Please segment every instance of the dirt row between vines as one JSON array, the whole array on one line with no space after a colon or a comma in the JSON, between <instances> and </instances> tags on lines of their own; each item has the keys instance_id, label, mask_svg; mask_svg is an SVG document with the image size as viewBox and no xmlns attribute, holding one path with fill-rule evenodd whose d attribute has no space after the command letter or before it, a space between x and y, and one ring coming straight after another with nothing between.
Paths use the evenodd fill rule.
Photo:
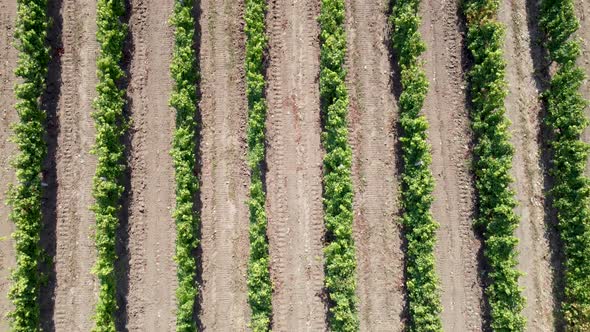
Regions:
<instances>
[{"instance_id":1,"label":"dirt row between vines","mask_svg":"<svg viewBox=\"0 0 590 332\"><path fill-rule=\"evenodd\" d=\"M43 328L49 331L63 331L69 328L78 331L92 329L91 319L98 289L98 283L90 271L95 261L96 253L93 239L94 219L89 207L93 202L91 194L92 179L96 165L96 158L88 152L94 143L94 123L90 116L92 111L91 102L95 96L97 44L94 37L96 32L95 18L96 6L93 1L80 0L53 2L50 12L54 24L49 37L52 49L52 60L49 71L47 100L48 122L49 154L45 172L49 190L46 194L56 196L47 198L44 210L45 218L44 243L51 248L48 252L54 255L54 265L48 286L42 290L55 298L46 297L42 307Z\"/></svg>"},{"instance_id":2,"label":"dirt row between vines","mask_svg":"<svg viewBox=\"0 0 590 332\"><path fill-rule=\"evenodd\" d=\"M267 173L266 178L267 192L268 234L270 249L272 279L275 289L272 300L273 310L273 331L327 331L325 297L323 291L323 236L324 232L322 202L322 151L320 139L319 87L317 79L319 71L319 26L316 19L319 13L319 2L311 0L295 1L275 0L270 2L267 17L267 29L269 37L269 67L267 71L267 95L269 108L266 125L267 137Z\"/></svg>"},{"instance_id":3,"label":"dirt row between vines","mask_svg":"<svg viewBox=\"0 0 590 332\"><path fill-rule=\"evenodd\" d=\"M402 331L404 326L402 318L404 306L403 257L400 227L396 222L396 217L399 213L398 193L396 142L398 137L394 127L397 114L397 107L392 88L393 79L389 53L388 1L378 0L351 0L346 2L348 47L348 68L347 85L350 96L349 120L350 140L353 152L353 182L355 190L354 207L354 228L358 270L357 290L361 327L362 331Z\"/></svg>"},{"instance_id":4,"label":"dirt row between vines","mask_svg":"<svg viewBox=\"0 0 590 332\"><path fill-rule=\"evenodd\" d=\"M156 331L173 330L175 325L175 306L176 270L173 258L174 252L175 230L172 214L174 206L174 173L170 152L175 119L174 110L167 106L173 83L169 71L173 42L173 32L167 21L173 8L174 0L131 0L129 6L129 41L128 86L127 90L128 106L127 112L131 122L128 140L128 162L130 178L126 210L127 217L123 239L127 249L123 251L118 270L122 292L127 305L122 311L123 322L130 331Z\"/></svg>"},{"instance_id":5,"label":"dirt row between vines","mask_svg":"<svg viewBox=\"0 0 590 332\"><path fill-rule=\"evenodd\" d=\"M582 39L583 53L578 63L582 66L587 76L582 87L582 92L585 98L590 98L590 79L587 78L590 77L590 2L583 0L578 0L576 8L577 17L580 18L581 24L579 31L579 37ZM590 129L587 129L584 136L586 142L590 142ZM587 173L590 174L590 162L587 166ZM587 116L590 116L590 108L586 108Z\"/></svg>"},{"instance_id":6,"label":"dirt row between vines","mask_svg":"<svg viewBox=\"0 0 590 332\"><path fill-rule=\"evenodd\" d=\"M275 288L273 296L273 328L277 331L327 331L326 295L323 290L323 224L321 174L323 151L320 140L318 0L271 0L268 13L269 61L267 72L267 205L272 277ZM172 331L175 320L175 264L173 260L175 231L171 213L174 206L174 182L172 161L168 153L174 126L174 111L167 105L172 83L168 72L174 35L168 23L174 0L129 0L130 36L126 45L129 131L126 138L129 171L119 244L119 327L131 331ZM243 2L236 0L202 0L198 2L198 46L201 77L200 91L199 172L202 180L198 204L201 211L201 278L199 325L206 331L246 331L249 318L246 281L248 250L248 168L246 162L246 103L243 65L244 61ZM90 114L96 80L95 2L88 0L52 0L51 14L55 22L49 38L54 48L47 93L49 158L44 173L48 188L45 201L46 223L43 244L55 258L42 306L46 331L90 331L98 285L90 270L95 260L91 186L96 160L89 152L94 140L94 126ZM403 279L403 243L399 217L399 162L397 119L398 74L390 52L387 0L347 0L348 68L347 86L350 94L349 137L353 151L354 231L357 249L359 313L362 331L403 331L406 312ZM481 243L471 226L475 213L474 190L470 171L471 135L466 97L464 34L457 1L424 0L420 9L423 20L421 30L428 49L424 56L430 88L423 111L429 121L435 181L433 216L441 224L436 251L437 267L441 282L444 331L482 331L484 313L482 288ZM551 251L555 237L544 205L545 166L538 94L544 80L538 40L536 0L503 0L499 18L506 26L507 79L511 90L506 102L515 152L513 175L522 223L518 229L521 279L528 302L524 312L530 331L553 331L554 320L555 256ZM16 8L16 0L0 0L0 155L0 200L15 177L8 161L16 149L7 140L10 135L9 124L17 120L12 106L16 52L11 45ZM13 242L8 238L0 242L0 316L10 309L7 295L9 270L14 264ZM590 3L581 0L578 7L585 54L581 64L590 74ZM5 204L0 205L0 237L8 236L13 230ZM7 330L7 321L0 318L0 330ZM590 86L586 81L583 92L590 97Z\"/></svg>"},{"instance_id":7,"label":"dirt row between vines","mask_svg":"<svg viewBox=\"0 0 590 332\"><path fill-rule=\"evenodd\" d=\"M204 329L211 331L245 331L250 316L247 301L246 268L248 256L248 216L247 199L249 179L246 157L246 130L247 108L245 93L244 64L243 4L237 0L202 0L200 22L201 35L200 54L202 100L200 106L202 114L202 138L201 142L202 164L201 180L202 224L202 312L200 318Z\"/></svg>"},{"instance_id":8,"label":"dirt row between vines","mask_svg":"<svg viewBox=\"0 0 590 332\"><path fill-rule=\"evenodd\" d=\"M424 56L426 60L426 73L430 83L430 88L424 106L424 112L430 124L429 141L432 147L432 171L435 178L434 202L432 210L434 218L440 223L435 256L442 289L442 315L443 329L451 331L479 331L482 326L482 289L479 276L479 252L482 245L473 232L472 225L474 214L474 191L470 173L471 139L468 111L466 104L466 83L464 75L465 64L461 18L457 1L435 1L431 0L422 2L421 10L423 21L421 29L427 49Z\"/></svg>"},{"instance_id":9,"label":"dirt row between vines","mask_svg":"<svg viewBox=\"0 0 590 332\"><path fill-rule=\"evenodd\" d=\"M16 65L17 52L12 45L14 29L14 20L16 16L16 1L1 0L0 5L0 154L3 158L0 158L0 226L0 316L2 317L10 310L11 306L7 298L7 294L10 286L9 278L10 274L10 268L15 265L15 257L14 244L9 235L14 231L14 224L8 220L9 211L6 205L6 192L10 183L14 183L15 175L14 171L9 162L9 156L13 156L17 148L8 140L11 135L10 124L17 120L17 115L14 111L13 106L15 102L13 87L15 82L14 69ZM0 319L0 330L4 331L8 330L8 323L6 319Z\"/></svg>"},{"instance_id":10,"label":"dirt row between vines","mask_svg":"<svg viewBox=\"0 0 590 332\"><path fill-rule=\"evenodd\" d=\"M506 0L501 3L499 19L506 27L505 57L507 61L507 77L509 93L506 100L507 115L511 122L512 143L515 148L513 167L514 186L518 203L516 210L521 219L516 234L519 239L519 268L524 274L520 279L520 283L524 290L523 294L527 300L523 314L527 319L527 329L531 331L553 331L557 325L554 315L555 306L554 299L558 298L554 288L559 279L556 275L560 269L555 252L550 249L556 247L557 234L555 230L555 221L546 203L544 191L548 181L546 159L542 152L547 150L543 134L542 117L544 113L539 94L546 88L547 77L543 77L543 51L540 42L542 37L538 25L539 8L535 1L514 1Z\"/></svg>"}]
</instances>

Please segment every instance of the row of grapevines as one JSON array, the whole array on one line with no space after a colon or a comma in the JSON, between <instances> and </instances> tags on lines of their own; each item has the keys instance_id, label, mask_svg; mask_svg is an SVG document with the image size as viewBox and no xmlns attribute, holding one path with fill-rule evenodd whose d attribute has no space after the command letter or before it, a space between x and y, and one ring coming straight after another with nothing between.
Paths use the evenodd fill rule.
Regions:
<instances>
[{"instance_id":1,"label":"row of grapevines","mask_svg":"<svg viewBox=\"0 0 590 332\"><path fill-rule=\"evenodd\" d=\"M46 44L46 39L48 24L46 0L20 0L18 4L18 12L15 35L17 48L19 52L18 65L14 73L23 80L15 86L15 93L18 100L16 108L20 121L14 126L15 140L19 153L14 162L18 184L9 192L9 202L12 208L10 219L15 222L16 229L13 235L16 243L16 267L12 273L12 285L9 295L15 307L9 314L12 331L39 331L39 294L40 280L38 267L42 252L39 243L42 224L41 199L42 193L41 178L42 166L47 148L43 138L45 131L44 124L46 115L40 106L40 98L45 88L47 71L49 60L49 49Z\"/></svg>"},{"instance_id":2,"label":"row of grapevines","mask_svg":"<svg viewBox=\"0 0 590 332\"><path fill-rule=\"evenodd\" d=\"M542 4L540 23L546 35L546 43L551 61L557 63L557 70L551 80L548 90L544 93L547 109L546 123L553 133L551 144L553 156L551 172L554 178L554 185L552 189L553 205L556 209L560 232L563 243L565 258L565 299L562 307L568 330L575 331L590 331L590 181L584 174L590 147L579 138L589 122L584 115L584 109L588 104L578 92L584 79L584 73L576 64L576 59L581 55L580 41L570 38L580 26L574 12L574 0L544 0Z\"/></svg>"},{"instance_id":3,"label":"row of grapevines","mask_svg":"<svg viewBox=\"0 0 590 332\"><path fill-rule=\"evenodd\" d=\"M265 209L266 194L263 188L262 177L262 167L265 156L265 124L267 105L264 93L265 83L263 72L264 53L267 46L267 38L265 32L265 17L267 5L265 0L246 0L245 19L246 47L246 75L248 106L248 127L247 131L248 151L248 160L251 171L250 198L249 202L250 224L250 256L248 266L248 300L252 310L251 327L253 331L269 331L272 311L271 305L272 287L269 269L269 253L267 232L267 219Z\"/></svg>"},{"instance_id":4,"label":"row of grapevines","mask_svg":"<svg viewBox=\"0 0 590 332\"><path fill-rule=\"evenodd\" d=\"M175 42L172 60L170 68L174 84L170 104L176 111L176 128L174 134L171 153L173 160L175 172L176 192L176 205L174 215L177 235L176 239L175 258L177 265L178 286L176 290L177 307L176 318L176 331L196 331L196 326L193 318L194 312L194 305L198 294L198 290L195 278L196 276L197 262L193 253L198 245L198 240L197 236L199 224L198 216L195 211L194 200L198 187L198 179L195 172L196 162L196 147L195 142L197 106L197 83L198 77L196 61L196 52L194 47L195 21L193 14L194 0L176 0L171 23L175 29Z\"/></svg>"},{"instance_id":5,"label":"row of grapevines","mask_svg":"<svg viewBox=\"0 0 590 332\"><path fill-rule=\"evenodd\" d=\"M510 172L512 166L513 148L509 140L509 121L506 117L504 101L507 93L507 85L505 81L505 63L502 50L504 38L504 29L496 19L499 4L499 0L467 0L464 4L464 12L467 22L467 46L473 59L473 65L468 74L472 107L472 126L475 138L474 161L475 184L478 196L478 218L475 224L482 229L484 240L484 254L488 267L487 277L489 284L485 291L491 314L491 328L495 331L524 331L525 320L521 313L525 302L518 284L518 279L521 274L516 268L517 262L517 238L513 235L519 221L514 211L516 204L513 191L510 187L512 180Z\"/></svg>"},{"instance_id":6,"label":"row of grapevines","mask_svg":"<svg viewBox=\"0 0 590 332\"><path fill-rule=\"evenodd\" d=\"M420 114L428 89L428 82L419 57L426 50L418 30L421 22L418 12L420 0L398 0L393 3L391 20L393 27L392 40L401 72L402 91L399 100L402 135L400 139L403 155L402 190L403 222L407 243L406 262L406 285L408 296L410 318L409 323L409 331L442 331L442 324L440 318L441 307L438 280L435 268L434 248L438 225L432 217L430 210L433 199L434 178L429 168L431 164L430 146L427 142L427 131L428 124L426 118Z\"/></svg>"},{"instance_id":7,"label":"row of grapevines","mask_svg":"<svg viewBox=\"0 0 590 332\"><path fill-rule=\"evenodd\" d=\"M124 73L121 67L123 45L127 32L127 26L121 22L121 18L125 11L125 4L123 0L98 0L97 5L97 39L100 49L97 61L97 97L94 102L95 111L93 115L96 129L96 142L93 151L98 160L92 191L96 202L92 207L96 220L96 233L95 237L98 254L97 261L93 271L97 275L100 287L96 309L94 331L115 331L114 313L117 308L116 293L116 282L114 264L116 260L115 245L121 207L121 197L124 190L121 180L125 167L123 163L124 149L121 139L126 127L123 115L125 91L117 85L123 77Z\"/></svg>"},{"instance_id":8,"label":"row of grapevines","mask_svg":"<svg viewBox=\"0 0 590 332\"><path fill-rule=\"evenodd\" d=\"M320 93L324 123L324 131L322 135L322 142L326 151L323 163L324 167L323 183L324 187L324 207L328 244L325 250L325 282L331 304L329 321L332 331L358 331L359 325L356 294L356 271L355 248L352 233L353 215L352 211L353 191L351 176L352 153L348 141L347 117L348 111L348 95L345 83L346 71L344 67L346 52L346 37L344 29L345 9L343 0L322 0L319 20L321 29L320 36L321 47L320 54Z\"/></svg>"}]
</instances>

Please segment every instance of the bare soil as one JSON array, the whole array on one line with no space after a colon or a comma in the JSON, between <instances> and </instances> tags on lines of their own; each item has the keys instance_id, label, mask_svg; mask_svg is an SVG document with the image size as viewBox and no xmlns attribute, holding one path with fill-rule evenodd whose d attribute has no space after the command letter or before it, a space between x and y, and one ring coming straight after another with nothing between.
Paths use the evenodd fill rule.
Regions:
<instances>
[{"instance_id":1,"label":"bare soil","mask_svg":"<svg viewBox=\"0 0 590 332\"><path fill-rule=\"evenodd\" d=\"M544 147L541 141L541 129L542 104L540 100L540 93L543 89L541 70L532 59L542 57L538 24L528 24L527 0L504 0L501 5L499 19L506 27L506 40L504 49L509 93L506 99L506 113L513 124L510 128L515 152L512 171L514 179L514 187L518 204L516 211L520 218L520 225L516 232L519 242L519 268L524 274L520 279L520 283L524 290L523 294L527 300L523 314L527 319L527 331L552 331L554 327L554 319L553 272L551 262L552 255L550 250L553 226L545 223L549 221L545 216L544 181L544 166L541 152ZM530 6L531 16L534 10Z\"/></svg>"},{"instance_id":2,"label":"bare soil","mask_svg":"<svg viewBox=\"0 0 590 332\"><path fill-rule=\"evenodd\" d=\"M393 92L393 80L389 48L388 9L389 0L348 0L346 4L347 17L346 24L349 49L347 63L348 71L347 84L350 95L349 125L350 129L350 141L353 151L353 180L355 189L354 204L354 228L357 262L357 293L359 300L359 315L362 331L402 331L404 327L402 316L404 308L403 253L400 227L397 218L399 214L396 144L395 120L397 116L397 107Z\"/></svg>"},{"instance_id":3,"label":"bare soil","mask_svg":"<svg viewBox=\"0 0 590 332\"><path fill-rule=\"evenodd\" d=\"M58 84L54 87L57 100L56 118L50 120L50 128L54 128L52 134L57 136L56 147L50 147L49 158L55 158L57 195L55 209L55 281L54 290L55 302L52 315L53 322L45 322L45 329L60 331L88 331L93 327L92 317L98 289L97 280L90 272L95 261L96 253L94 242L94 217L89 208L94 202L91 194L92 180L96 165L96 158L90 154L90 149L94 143L94 123L90 116L92 110L91 103L95 96L97 44L95 40L96 27L95 22L96 5L92 0L63 1L59 13L63 19L58 21L61 26L61 40L57 41L64 52L54 60L59 64L58 73L53 73L50 84Z\"/></svg>"},{"instance_id":4,"label":"bare soil","mask_svg":"<svg viewBox=\"0 0 590 332\"><path fill-rule=\"evenodd\" d=\"M8 141L12 134L9 126L19 120L14 108L15 101L13 87L16 82L14 74L18 52L12 46L15 20L16 16L16 1L6 0L0 0L0 7L0 156L0 200L0 318L0 331L8 331L8 321L3 318L10 309L11 305L7 297L10 286L10 271L15 265L14 242L10 236L14 229L14 225L8 218L10 212L6 204L6 193L11 183L15 181L14 169L10 164L10 157L16 154L16 146Z\"/></svg>"},{"instance_id":5,"label":"bare soil","mask_svg":"<svg viewBox=\"0 0 590 332\"><path fill-rule=\"evenodd\" d=\"M590 2L583 0L576 0L576 12L581 24L577 34L581 40L583 53L578 62L578 64L582 66L586 74L586 80L585 80L581 90L585 98L590 99ZM584 140L590 144L590 127L584 132ZM590 159L587 165L586 173L590 175ZM586 114L590 119L590 107L586 107Z\"/></svg>"},{"instance_id":6,"label":"bare soil","mask_svg":"<svg viewBox=\"0 0 590 332\"><path fill-rule=\"evenodd\" d=\"M469 117L466 105L466 84L463 65L463 35L456 1L431 1L423 1L421 8L423 19L421 30L427 49L424 58L427 62L425 67L430 84L430 88L424 106L424 112L430 124L429 139L432 149L432 169L435 179L434 202L432 210L434 218L440 223L436 253L437 268L441 282L443 311L442 315L443 329L450 331L478 331L482 329L482 291L478 257L481 245L472 228L474 213L474 192L470 170L471 150L471 134Z\"/></svg>"},{"instance_id":7,"label":"bare soil","mask_svg":"<svg viewBox=\"0 0 590 332\"><path fill-rule=\"evenodd\" d=\"M202 100L200 104L202 115L202 136L201 147L202 159L201 188L202 216L202 299L200 319L204 331L245 331L250 318L247 300L246 270L249 251L248 229L249 225L247 204L248 196L249 173L246 161L247 146L245 140L246 130L247 108L245 93L244 64L243 4L236 0L202 0L200 24L201 34L200 56Z\"/></svg>"},{"instance_id":8,"label":"bare soil","mask_svg":"<svg viewBox=\"0 0 590 332\"><path fill-rule=\"evenodd\" d=\"M273 331L326 331L326 310L323 293L323 242L324 230L322 206L322 154L320 138L320 115L318 75L319 71L319 28L316 18L319 13L319 3L315 1L298 1L276 0L271 2L267 16L268 20L270 66L267 73L268 85L267 93L269 106L267 121L267 189L268 235L270 247L272 281L274 285L273 302Z\"/></svg>"},{"instance_id":9,"label":"bare soil","mask_svg":"<svg viewBox=\"0 0 590 332\"><path fill-rule=\"evenodd\" d=\"M576 0L577 17L579 18L581 24L577 34L577 38L581 38L582 42L583 50L583 54L580 59L580 63L584 68L587 74L587 78L590 77L590 9L590 3L586 1L582 0ZM590 96L590 86L587 79L582 89L585 96Z\"/></svg>"},{"instance_id":10,"label":"bare soil","mask_svg":"<svg viewBox=\"0 0 590 332\"><path fill-rule=\"evenodd\" d=\"M175 291L177 282L174 255L175 225L172 217L175 201L174 171L171 157L169 153L175 125L175 111L168 106L172 85L169 69L174 38L172 28L167 22L172 13L174 0L131 0L130 5L130 53L128 97L128 112L131 123L130 134L130 150L128 160L130 171L130 186L128 212L128 271L121 271L120 275L127 273L128 288L126 314L127 327L131 331L174 331L176 306Z\"/></svg>"}]
</instances>

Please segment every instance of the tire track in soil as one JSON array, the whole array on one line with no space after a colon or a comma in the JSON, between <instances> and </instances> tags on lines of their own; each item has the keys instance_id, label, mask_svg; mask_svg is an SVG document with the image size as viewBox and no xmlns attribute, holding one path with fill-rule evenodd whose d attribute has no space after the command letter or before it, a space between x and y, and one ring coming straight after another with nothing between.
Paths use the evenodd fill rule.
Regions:
<instances>
[{"instance_id":1,"label":"tire track in soil","mask_svg":"<svg viewBox=\"0 0 590 332\"><path fill-rule=\"evenodd\" d=\"M389 0L346 0L346 26L348 39L347 84L350 95L349 128L353 157L353 180L355 189L354 206L354 228L357 262L357 295L359 299L359 309L360 327L362 331L404 331L403 313L405 302L403 271L404 254L402 248L401 228L396 218L399 214L398 191L399 184L396 173L396 153L395 144L397 137L395 122L397 117L397 105L392 90L392 72L389 48L388 8Z\"/></svg>"},{"instance_id":2,"label":"tire track in soil","mask_svg":"<svg viewBox=\"0 0 590 332\"><path fill-rule=\"evenodd\" d=\"M201 7L200 30L202 34L200 47L201 85L202 139L200 148L202 156L202 184L200 193L202 205L202 275L203 281L201 293L202 301L200 318L203 331L246 331L250 316L247 295L246 273L249 250L248 230L249 226L247 201L248 197L249 171L246 160L246 131L247 109L245 92L244 65L243 2L235 0L202 0Z\"/></svg>"},{"instance_id":3,"label":"tire track in soil","mask_svg":"<svg viewBox=\"0 0 590 332\"><path fill-rule=\"evenodd\" d=\"M167 22L173 10L173 0L132 0L129 23L132 46L128 92L130 120L131 119L129 164L131 177L129 200L129 242L128 246L129 262L129 290L127 302L127 323L130 331L174 331L176 306L175 293L177 283L176 276L176 265L174 261L175 226L172 214L174 205L175 185L173 163L169 153L175 124L175 114L168 104L172 86L169 70L173 40L173 31Z\"/></svg>"},{"instance_id":4,"label":"tire track in soil","mask_svg":"<svg viewBox=\"0 0 590 332\"><path fill-rule=\"evenodd\" d=\"M16 0L0 0L0 156L0 199L0 318L0 330L5 331L9 330L8 320L3 317L12 309L12 305L7 296L10 286L10 270L16 266L14 244L11 235L14 230L14 225L9 218L10 209L6 204L6 193L9 187L15 180L15 170L10 164L10 160L17 154L16 146L8 140L12 135L11 124L17 122L18 118L14 106L16 102L13 91L13 87L16 82L14 71L17 60L17 50L12 46L15 20L17 15Z\"/></svg>"},{"instance_id":5,"label":"tire track in soil","mask_svg":"<svg viewBox=\"0 0 590 332\"><path fill-rule=\"evenodd\" d=\"M94 295L98 290L97 280L90 272L97 256L94 241L94 217L89 208L94 202L91 193L92 182L97 160L89 152L94 143L94 123L91 117L92 101L95 97L97 44L95 40L96 28L95 20L96 6L92 0L63 1L60 15L63 19L60 62L61 77L58 88L57 121L58 132L56 152L57 201L56 208L56 254L54 259L56 275L55 300L53 318L56 331L89 331L94 324L92 319L96 299Z\"/></svg>"},{"instance_id":6,"label":"tire track in soil","mask_svg":"<svg viewBox=\"0 0 590 332\"><path fill-rule=\"evenodd\" d=\"M423 18L421 30L427 49L424 55L426 72L430 83L430 88L424 106L424 112L430 124L429 135L433 158L432 169L435 180L434 201L432 211L434 217L440 224L435 255L438 273L441 281L442 319L444 331L480 331L482 327L482 287L479 277L478 254L482 244L476 236L472 227L475 208L474 191L470 169L471 153L471 133L465 93L466 85L462 66L463 56L463 39L458 11L458 2L429 0L422 3L420 12Z\"/></svg>"},{"instance_id":7,"label":"tire track in soil","mask_svg":"<svg viewBox=\"0 0 590 332\"><path fill-rule=\"evenodd\" d=\"M540 135L540 117L542 106L539 96L539 88L535 80L536 75L532 54L540 55L539 51L530 49L531 39L539 38L537 30L530 30L527 21L527 4L525 0L503 0L499 12L499 20L506 28L506 38L504 53L507 64L506 70L509 93L506 99L507 115L512 123L510 130L515 151L512 173L515 181L513 185L518 203L516 211L521 219L516 234L519 240L519 268L524 274L520 279L520 285L525 288L523 294L527 300L523 313L527 320L527 331L552 331L554 327L554 310L552 289L553 277L551 262L550 239L546 237L544 186L543 164L541 153L542 142L538 142Z\"/></svg>"},{"instance_id":8,"label":"tire track in soil","mask_svg":"<svg viewBox=\"0 0 590 332\"><path fill-rule=\"evenodd\" d=\"M267 204L272 279L274 287L273 300L273 331L326 331L326 309L323 299L324 268L323 263L323 243L324 229L322 205L322 160L319 94L317 76L319 72L319 26L316 19L319 13L318 3L314 1L275 0L270 3L267 28L270 35L270 67L268 71L268 90L269 110L267 118L268 145L267 160L268 167L267 178L268 193Z\"/></svg>"}]
</instances>

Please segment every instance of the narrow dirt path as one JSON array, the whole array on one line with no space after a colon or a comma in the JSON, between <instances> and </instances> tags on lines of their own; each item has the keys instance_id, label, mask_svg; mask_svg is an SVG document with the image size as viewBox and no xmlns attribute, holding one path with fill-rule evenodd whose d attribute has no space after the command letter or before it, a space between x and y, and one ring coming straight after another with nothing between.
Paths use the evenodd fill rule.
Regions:
<instances>
[{"instance_id":1,"label":"narrow dirt path","mask_svg":"<svg viewBox=\"0 0 590 332\"><path fill-rule=\"evenodd\" d=\"M57 88L57 146L55 151L57 188L56 221L56 255L54 259L56 275L54 314L53 318L56 331L89 331L93 325L92 317L96 299L97 283L91 271L96 255L94 240L94 217L89 208L94 202L91 194L92 180L96 165L95 157L89 153L94 141L94 123L91 117L92 101L95 97L97 44L95 40L96 27L95 20L96 5L94 1L87 0L63 1L60 14L62 19L62 54L60 58L61 79Z\"/></svg>"},{"instance_id":2,"label":"narrow dirt path","mask_svg":"<svg viewBox=\"0 0 590 332\"><path fill-rule=\"evenodd\" d=\"M581 24L576 36L582 39L582 48L583 52L578 62L578 63L584 70L587 77L581 89L582 93L586 99L590 99L590 2L585 0L576 0L576 13ZM587 128L583 137L585 141L590 143L590 128ZM590 174L590 158L586 170L586 174ZM590 117L590 107L586 107L586 114L589 119Z\"/></svg>"},{"instance_id":3,"label":"narrow dirt path","mask_svg":"<svg viewBox=\"0 0 590 332\"><path fill-rule=\"evenodd\" d=\"M577 0L576 2L577 16L581 24L577 34L578 37L582 39L583 53L581 57L580 63L584 68L586 72L588 78L590 78L590 2L583 0ZM590 98L590 83L586 79L583 89L584 94L588 98Z\"/></svg>"},{"instance_id":4,"label":"narrow dirt path","mask_svg":"<svg viewBox=\"0 0 590 332\"><path fill-rule=\"evenodd\" d=\"M202 184L201 191L202 213L201 219L202 225L202 300L200 320L205 331L246 331L250 317L247 301L246 268L248 257L248 210L247 206L249 175L246 159L246 129L247 109L245 93L244 70L243 4L236 0L202 0L201 7L200 27L201 31L200 60L202 81L201 85L202 139L200 148L202 157Z\"/></svg>"},{"instance_id":5,"label":"narrow dirt path","mask_svg":"<svg viewBox=\"0 0 590 332\"><path fill-rule=\"evenodd\" d=\"M10 210L6 204L6 192L15 179L14 169L10 164L10 160L16 153L16 146L8 140L13 135L9 125L19 120L14 108L15 101L13 87L16 82L14 72L17 59L17 50L12 46L13 40L14 26L17 10L15 0L0 0L0 156L0 198L0 318L0 331L8 331L8 322L4 317L11 308L11 304L7 297L10 286L10 271L16 264L15 258L14 243L10 236L14 230L14 225L8 218Z\"/></svg>"},{"instance_id":6,"label":"narrow dirt path","mask_svg":"<svg viewBox=\"0 0 590 332\"><path fill-rule=\"evenodd\" d=\"M520 283L524 290L523 294L527 300L523 313L527 320L527 331L553 331L553 302L552 285L553 277L551 264L550 240L546 233L544 202L544 182L541 156L540 127L541 102L539 97L540 87L535 80L536 71L533 56L542 57L539 47L531 50L531 40L539 40L538 28L529 28L527 16L526 0L503 0L499 12L499 21L506 26L506 40L504 50L504 56L507 62L507 77L509 93L506 99L507 115L513 124L510 129L515 150L512 173L515 180L514 186L518 203L516 211L521 219L516 234L519 239L519 269L525 274L520 279Z\"/></svg>"},{"instance_id":7,"label":"narrow dirt path","mask_svg":"<svg viewBox=\"0 0 590 332\"><path fill-rule=\"evenodd\" d=\"M465 94L466 84L463 73L462 62L463 43L458 14L458 1L423 1L421 8L423 19L421 30L427 49L424 56L430 88L424 107L424 111L430 124L429 139L432 146L433 163L432 168L435 180L433 216L440 224L436 253L437 268L441 281L443 310L442 315L443 327L444 331L479 331L482 327L482 290L478 276L478 254L481 244L475 235L472 226L474 208L474 192L470 171L470 125Z\"/></svg>"},{"instance_id":8,"label":"narrow dirt path","mask_svg":"<svg viewBox=\"0 0 590 332\"><path fill-rule=\"evenodd\" d=\"M350 132L350 142L353 152L353 178L355 190L354 205L354 224L357 264L360 327L362 331L403 331L404 294L403 265L404 255L402 249L401 229L396 218L399 212L398 193L399 184L396 175L396 140L395 123L397 116L397 105L394 97L389 47L388 9L389 1L383 0L346 0L348 49L347 65L348 69L347 84L350 95L349 126Z\"/></svg>"},{"instance_id":9,"label":"narrow dirt path","mask_svg":"<svg viewBox=\"0 0 590 332\"><path fill-rule=\"evenodd\" d=\"M129 23L132 47L128 89L131 142L129 161L131 176L131 188L129 198L129 291L127 301L127 323L130 331L166 331L175 329L175 312L176 266L173 260L174 252L175 228L172 213L174 205L174 171L170 152L175 120L174 111L167 105L172 86L169 70L173 40L173 32L168 22L173 6L173 0L160 1L154 0L132 0Z\"/></svg>"},{"instance_id":10,"label":"narrow dirt path","mask_svg":"<svg viewBox=\"0 0 590 332\"><path fill-rule=\"evenodd\" d=\"M267 120L268 164L267 181L268 189L267 204L272 278L275 288L273 296L273 331L326 331L326 309L322 299L323 285L323 262L322 241L324 233L322 205L322 161L319 95L317 76L319 72L319 27L316 18L319 13L319 7L316 1L275 0L270 3L267 28L270 39L270 67L268 71L268 94L269 108Z\"/></svg>"}]
</instances>

